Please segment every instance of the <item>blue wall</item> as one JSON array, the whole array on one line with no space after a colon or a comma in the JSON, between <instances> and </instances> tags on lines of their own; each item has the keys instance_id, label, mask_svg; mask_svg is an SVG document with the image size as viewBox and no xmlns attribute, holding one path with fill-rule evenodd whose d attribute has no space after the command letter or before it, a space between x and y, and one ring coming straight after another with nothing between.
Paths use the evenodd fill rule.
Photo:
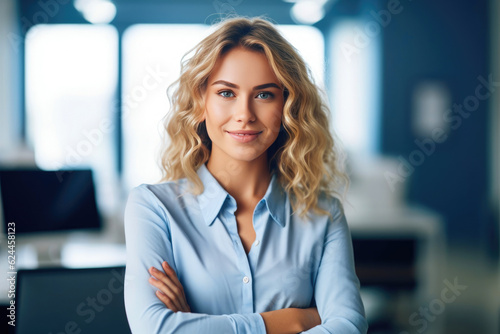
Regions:
<instances>
[{"instance_id":1,"label":"blue wall","mask_svg":"<svg viewBox=\"0 0 500 334\"><path fill-rule=\"evenodd\" d=\"M383 31L383 51L382 141L382 152L408 159L411 153L419 148L414 142L411 125L411 93L416 84L423 79L436 79L445 83L450 89L452 103L462 104L467 97L475 94L479 76L489 78L489 40L488 1L419 0L401 2L404 8ZM488 147L488 123L490 108L487 98L466 118L453 113L449 137L442 143L436 143L435 152L425 156L425 161L417 167L411 176L409 187L409 200L420 203L443 213L446 220L446 231L450 241L466 241L478 245L490 242L488 235L493 229L489 222L487 204L489 166Z\"/></svg>"},{"instance_id":2,"label":"blue wall","mask_svg":"<svg viewBox=\"0 0 500 334\"><path fill-rule=\"evenodd\" d=\"M414 142L419 139L412 131L412 94L415 87L423 81L434 80L444 83L450 91L452 104L462 105L465 99L476 94L475 90L480 83L478 76L488 79L490 72L490 53L489 2L485 0L470 1L464 0L339 0L318 27L326 32L340 19L348 17L363 18L368 22L377 22L373 13L386 12L392 7L393 12L387 24L379 24L380 32L377 36L381 41L381 88L380 153L406 160L414 169L409 178L403 178L407 191L407 199L410 203L423 205L442 214L445 221L445 230L449 243L466 244L489 251L498 252L498 227L488 206L489 176L489 139L490 99L479 100L479 105L466 117L456 113L449 113L445 122L451 127L448 137L441 143L434 142L434 152L427 154ZM422 162L413 158L424 157Z\"/></svg>"}]
</instances>

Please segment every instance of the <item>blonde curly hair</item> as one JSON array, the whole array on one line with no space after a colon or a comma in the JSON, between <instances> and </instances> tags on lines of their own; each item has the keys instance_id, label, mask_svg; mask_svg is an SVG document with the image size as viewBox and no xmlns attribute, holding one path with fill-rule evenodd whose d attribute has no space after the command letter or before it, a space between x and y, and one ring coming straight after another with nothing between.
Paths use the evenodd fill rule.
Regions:
<instances>
[{"instance_id":1,"label":"blonde curly hair","mask_svg":"<svg viewBox=\"0 0 500 334\"><path fill-rule=\"evenodd\" d=\"M162 172L162 181L177 180L186 177L194 186L192 190L194 194L202 194L203 184L197 174L197 169L209 160L211 149L211 141L207 133L205 123L202 119L204 109L203 94L208 78L218 59L231 49L239 46L265 54L271 67L284 89L285 101L282 120L282 130L267 152L270 172L276 172L278 180L290 197L293 212L298 212L302 218L312 209L316 214L331 214L318 205L319 195L330 195L342 200L347 190L349 181L344 169L344 156L329 128L329 111L320 94L320 89L316 86L304 61L295 49L276 29L270 22L262 18L251 18L235 17L219 23L216 30L204 39L183 58L180 78L168 88L171 105L171 109L164 119L165 134L160 161Z\"/></svg>"}]
</instances>

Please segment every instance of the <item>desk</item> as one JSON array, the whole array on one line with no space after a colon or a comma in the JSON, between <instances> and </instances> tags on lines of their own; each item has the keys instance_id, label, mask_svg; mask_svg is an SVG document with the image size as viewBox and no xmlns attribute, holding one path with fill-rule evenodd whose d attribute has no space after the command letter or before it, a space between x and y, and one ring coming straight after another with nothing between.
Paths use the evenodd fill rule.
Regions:
<instances>
[{"instance_id":1,"label":"desk","mask_svg":"<svg viewBox=\"0 0 500 334\"><path fill-rule=\"evenodd\" d=\"M404 319L404 324L409 325L408 317L422 306L428 305L430 300L439 297L445 277L442 269L445 258L445 240L443 232L443 225L441 217L435 213L420 207L395 207L391 209L376 209L364 211L356 211L346 204L346 217L351 230L357 273L363 288L378 288L383 290L397 293L402 291L409 293L412 297L411 305L405 305L400 310ZM441 316L431 325L426 333L439 333L444 320ZM370 310L367 306L367 316L370 317Z\"/></svg>"},{"instance_id":2,"label":"desk","mask_svg":"<svg viewBox=\"0 0 500 334\"><path fill-rule=\"evenodd\" d=\"M16 249L16 271L20 269L31 269L40 267L57 266L63 266L69 268L78 268L99 267L118 266L125 265L126 259L126 249L124 244L93 242L89 241L86 243L70 242L62 246L61 253L61 258L59 263L45 264L38 264L36 250L28 245ZM8 292L8 287L4 279L0 285L0 305L5 305L9 303ZM4 274L9 271L7 265L7 255L5 245L2 243L0 255L0 268Z\"/></svg>"}]
</instances>

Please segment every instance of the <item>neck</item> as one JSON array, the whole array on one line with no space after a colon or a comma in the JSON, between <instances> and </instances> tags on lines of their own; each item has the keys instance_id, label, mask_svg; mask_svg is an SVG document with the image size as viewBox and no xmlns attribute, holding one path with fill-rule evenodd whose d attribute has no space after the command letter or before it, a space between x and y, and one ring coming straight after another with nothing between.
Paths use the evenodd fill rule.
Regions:
<instances>
[{"instance_id":1,"label":"neck","mask_svg":"<svg viewBox=\"0 0 500 334\"><path fill-rule=\"evenodd\" d=\"M251 203L258 201L263 198L268 187L271 177L268 166L266 153L255 160L250 162L231 159L214 159L210 158L207 163L207 168L219 183L230 195L234 197L238 204Z\"/></svg>"}]
</instances>

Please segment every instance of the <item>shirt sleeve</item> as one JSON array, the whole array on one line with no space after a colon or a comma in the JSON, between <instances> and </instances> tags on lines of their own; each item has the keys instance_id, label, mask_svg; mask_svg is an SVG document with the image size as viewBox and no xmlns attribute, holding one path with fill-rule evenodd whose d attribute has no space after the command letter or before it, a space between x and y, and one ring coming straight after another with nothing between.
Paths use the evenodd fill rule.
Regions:
<instances>
[{"instance_id":1,"label":"shirt sleeve","mask_svg":"<svg viewBox=\"0 0 500 334\"><path fill-rule=\"evenodd\" d=\"M215 315L181 312L175 313L166 307L155 295L156 288L148 282L150 275L148 270L152 265L160 269L162 261L167 261L176 271L173 257L169 221L168 221L166 209L158 199L146 186L143 185L133 189L129 196L125 210L124 218L126 243L126 265L124 298L127 317L131 329L134 334L173 333L204 333L208 334L233 333L252 333L262 334L266 333L264 321L259 313L243 314Z\"/></svg>"},{"instance_id":2,"label":"shirt sleeve","mask_svg":"<svg viewBox=\"0 0 500 334\"><path fill-rule=\"evenodd\" d=\"M355 273L352 240L340 202L336 200L332 212L333 219L329 221L323 252L314 288L314 292L317 309L322 320L322 324L301 333L316 334L334 333L347 334L353 334L366 333L368 328L363 305L360 295L360 283Z\"/></svg>"}]
</instances>

